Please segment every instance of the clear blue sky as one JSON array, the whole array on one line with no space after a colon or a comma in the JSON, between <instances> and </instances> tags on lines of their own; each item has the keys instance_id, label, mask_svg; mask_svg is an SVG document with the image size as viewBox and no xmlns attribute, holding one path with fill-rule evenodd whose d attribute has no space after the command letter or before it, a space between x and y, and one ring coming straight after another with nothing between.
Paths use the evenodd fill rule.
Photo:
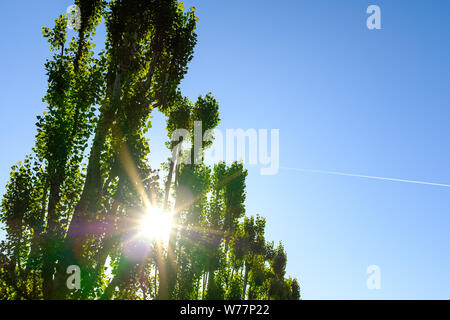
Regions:
<instances>
[{"instance_id":1,"label":"clear blue sky","mask_svg":"<svg viewBox=\"0 0 450 320\"><path fill-rule=\"evenodd\" d=\"M450 46L449 1L313 0L279 1L229 0L225 1L193 0L185 3L197 7L199 43L188 74L182 84L183 93L191 98L212 91L221 104L221 128L255 128L280 129L280 165L284 167L323 170L450 184L450 125ZM270 239L283 241L288 254L288 274L300 278L303 299L450 299L450 188L280 169L276 176L260 176L258 166L249 166L247 209L249 214L260 214L268 219L267 235ZM71 1L0 1L0 28L3 32L0 59L1 112L0 129L2 156L0 160L0 193L8 180L10 166L30 152L35 134L35 117L45 109L41 101L47 88L43 65L49 49L39 30L45 24L50 25L57 15L65 12ZM165 135L161 117L156 116L151 138L155 163L167 157L161 145ZM381 7L382 30L369 31L366 27L366 9L371 3ZM374 264L381 268L381 290L368 290L366 268Z\"/></svg>"}]
</instances>

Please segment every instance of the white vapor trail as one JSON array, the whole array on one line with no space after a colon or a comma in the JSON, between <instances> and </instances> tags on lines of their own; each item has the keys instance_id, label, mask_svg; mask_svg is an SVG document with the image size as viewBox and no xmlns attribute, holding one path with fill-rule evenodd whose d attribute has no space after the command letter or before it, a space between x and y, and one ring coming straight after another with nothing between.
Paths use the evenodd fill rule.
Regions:
<instances>
[{"instance_id":1,"label":"white vapor trail","mask_svg":"<svg viewBox=\"0 0 450 320\"><path fill-rule=\"evenodd\" d=\"M402 182L416 184L436 186L443 187L450 187L450 185L448 184L437 183L431 182L402 179L383 177L364 175L355 174L339 172L331 171L318 170L302 169L298 168L280 167L280 169L295 171L314 173L333 175L353 177L363 178L397 182Z\"/></svg>"}]
</instances>

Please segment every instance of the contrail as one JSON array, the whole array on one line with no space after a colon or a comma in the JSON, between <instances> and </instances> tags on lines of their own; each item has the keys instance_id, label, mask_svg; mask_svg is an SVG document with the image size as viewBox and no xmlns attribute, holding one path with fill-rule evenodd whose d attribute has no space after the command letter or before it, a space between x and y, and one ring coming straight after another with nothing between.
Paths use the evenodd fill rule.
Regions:
<instances>
[{"instance_id":1,"label":"contrail","mask_svg":"<svg viewBox=\"0 0 450 320\"><path fill-rule=\"evenodd\" d=\"M363 178L370 179L382 180L386 181L401 182L416 184L436 186L443 187L450 187L450 184L435 183L433 182L419 181L402 179L383 177L364 175L355 174L339 172L331 171L318 170L302 169L298 168L280 167L280 169L295 171L315 173L343 176Z\"/></svg>"}]
</instances>

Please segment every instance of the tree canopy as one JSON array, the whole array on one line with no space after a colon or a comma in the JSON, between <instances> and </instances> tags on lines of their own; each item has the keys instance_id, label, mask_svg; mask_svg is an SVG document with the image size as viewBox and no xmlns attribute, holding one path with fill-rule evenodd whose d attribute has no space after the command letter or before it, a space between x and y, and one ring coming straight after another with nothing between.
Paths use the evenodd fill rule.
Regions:
<instances>
[{"instance_id":1,"label":"tree canopy","mask_svg":"<svg viewBox=\"0 0 450 320\"><path fill-rule=\"evenodd\" d=\"M0 245L0 299L300 299L299 281L285 276L287 256L282 244L276 245L265 238L266 220L259 216L247 216L245 207L247 171L241 163L206 165L190 141L171 141L172 133L181 128L193 133L195 122L201 121L203 133L216 127L219 122L219 104L211 93L201 96L194 103L182 95L179 85L187 71L197 41L195 8L185 9L182 2L171 0L77 0L81 18L77 34L69 40L67 32L67 15L58 16L52 28L43 27L43 35L48 40L51 54L45 65L48 78L48 89L43 100L47 108L37 119L35 144L30 154L13 166L1 206L0 219L7 233L6 238ZM160 168L152 168L149 161L150 149L146 134L151 125L151 114L154 110L162 112L167 118L167 146L174 155ZM171 225L167 241L141 236L139 230L143 215L152 210L171 216ZM81 276L80 289L72 290L67 286L68 266L79 266ZM104 49L95 54L94 41L96 29L103 20L107 30ZM187 163L178 160L185 156L201 160ZM212 138L202 141L203 150L211 146Z\"/></svg>"}]
</instances>

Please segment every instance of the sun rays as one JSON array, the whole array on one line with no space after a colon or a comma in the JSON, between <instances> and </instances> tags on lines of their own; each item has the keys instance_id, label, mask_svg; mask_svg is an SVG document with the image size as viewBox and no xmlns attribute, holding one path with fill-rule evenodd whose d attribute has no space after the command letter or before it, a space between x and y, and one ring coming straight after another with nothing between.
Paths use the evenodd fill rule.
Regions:
<instances>
[{"instance_id":1,"label":"sun rays","mask_svg":"<svg viewBox=\"0 0 450 320\"><path fill-rule=\"evenodd\" d=\"M173 216L170 212L166 212L160 208L154 207L149 207L140 219L138 227L139 232L139 236L144 238L162 242L167 244L172 229L173 223Z\"/></svg>"}]
</instances>

